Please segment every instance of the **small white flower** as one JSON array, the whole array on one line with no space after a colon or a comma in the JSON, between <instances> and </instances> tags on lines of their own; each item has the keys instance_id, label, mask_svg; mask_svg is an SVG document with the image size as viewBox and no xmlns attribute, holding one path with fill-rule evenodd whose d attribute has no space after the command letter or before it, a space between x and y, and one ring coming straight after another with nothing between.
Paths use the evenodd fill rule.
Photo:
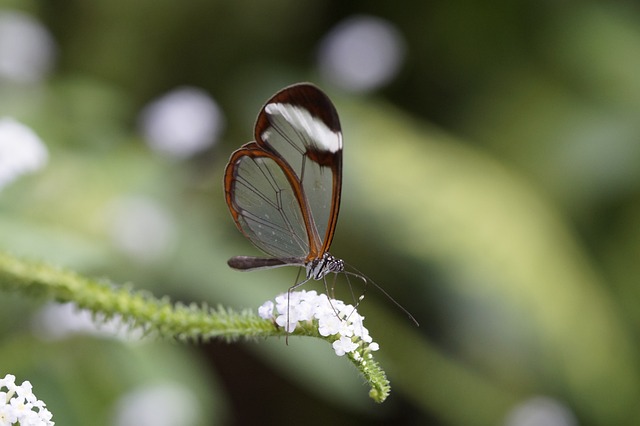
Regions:
<instances>
[{"instance_id":1,"label":"small white flower","mask_svg":"<svg viewBox=\"0 0 640 426\"><path fill-rule=\"evenodd\" d=\"M330 316L328 315L321 318L323 318L319 323L319 333L323 336L328 336L339 333L342 326L343 320L334 314Z\"/></svg>"},{"instance_id":2,"label":"small white flower","mask_svg":"<svg viewBox=\"0 0 640 426\"><path fill-rule=\"evenodd\" d=\"M372 341L368 331L363 325L363 317L357 312L354 306L346 304L342 301L328 298L324 293L319 295L314 291L306 291L302 290L278 295L275 299L275 303L267 300L258 310L259 316L264 319L273 319L278 326L285 328L288 333L293 332L300 323L307 323L311 322L318 327L318 333L324 337L335 336L336 340L332 343L334 350L339 357L348 353L352 354L355 360L363 362L364 355L379 349L379 345Z\"/></svg>"},{"instance_id":3,"label":"small white flower","mask_svg":"<svg viewBox=\"0 0 640 426\"><path fill-rule=\"evenodd\" d=\"M28 127L11 118L5 117L0 119L0 189L21 175L26 173L33 172L43 167L47 163L48 153L46 147L39 137Z\"/></svg>"},{"instance_id":4,"label":"small white flower","mask_svg":"<svg viewBox=\"0 0 640 426\"><path fill-rule=\"evenodd\" d=\"M7 374L3 379L0 379L0 425L12 425L18 423L23 426L50 426L54 425L51 412L45 408L45 403L37 399L32 390L32 386L29 381L25 381L19 387L15 383L15 376Z\"/></svg>"},{"instance_id":5,"label":"small white flower","mask_svg":"<svg viewBox=\"0 0 640 426\"><path fill-rule=\"evenodd\" d=\"M3 404L2 401L5 401L7 396L3 391L0 395L0 425L4 426L5 425L11 425L17 422L17 415L12 405L10 404Z\"/></svg>"},{"instance_id":6,"label":"small white flower","mask_svg":"<svg viewBox=\"0 0 640 426\"><path fill-rule=\"evenodd\" d=\"M316 309L316 305L313 301L307 300L301 300L296 309L298 321L308 321L313 319L315 314Z\"/></svg>"},{"instance_id":7,"label":"small white flower","mask_svg":"<svg viewBox=\"0 0 640 426\"><path fill-rule=\"evenodd\" d=\"M8 374L2 379L0 379L0 388L5 387L10 389L14 387L15 385L15 376L10 374Z\"/></svg>"},{"instance_id":8,"label":"small white flower","mask_svg":"<svg viewBox=\"0 0 640 426\"><path fill-rule=\"evenodd\" d=\"M289 333L293 332L294 331L296 327L298 322L296 318L289 316L288 321L287 320L287 314L283 314L278 316L275 321L278 326L285 328L285 330Z\"/></svg>"},{"instance_id":9,"label":"small white flower","mask_svg":"<svg viewBox=\"0 0 640 426\"><path fill-rule=\"evenodd\" d=\"M342 356L346 353L352 352L356 350L358 345L354 342L348 337L344 336L339 339L332 344L337 356Z\"/></svg>"},{"instance_id":10,"label":"small white flower","mask_svg":"<svg viewBox=\"0 0 640 426\"><path fill-rule=\"evenodd\" d=\"M273 313L274 305L273 301L269 300L264 303L258 309L258 313L260 317L264 319L268 319L272 317Z\"/></svg>"},{"instance_id":11,"label":"small white flower","mask_svg":"<svg viewBox=\"0 0 640 426\"><path fill-rule=\"evenodd\" d=\"M33 394L32 391L33 387L29 381L25 381L20 386L16 388L16 393L25 400L31 403L35 402L37 400Z\"/></svg>"},{"instance_id":12,"label":"small white flower","mask_svg":"<svg viewBox=\"0 0 640 426\"><path fill-rule=\"evenodd\" d=\"M14 411L19 418L26 418L31 411L32 406L30 403L26 402L24 398L18 393L17 397L11 398L10 403Z\"/></svg>"}]
</instances>

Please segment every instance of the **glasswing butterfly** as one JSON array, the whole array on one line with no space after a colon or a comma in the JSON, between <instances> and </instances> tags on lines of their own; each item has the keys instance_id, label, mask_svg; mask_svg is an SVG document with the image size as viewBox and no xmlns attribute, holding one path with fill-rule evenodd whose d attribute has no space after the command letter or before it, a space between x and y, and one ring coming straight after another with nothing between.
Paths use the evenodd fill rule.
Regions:
<instances>
[{"instance_id":1,"label":"glasswing butterfly","mask_svg":"<svg viewBox=\"0 0 640 426\"><path fill-rule=\"evenodd\" d=\"M234 256L227 263L233 269L245 271L293 265L306 268L306 278L290 287L289 292L312 279L323 280L328 273L342 273L354 276L377 287L417 323L413 317L383 290L359 272L345 271L345 263L331 255L329 251L336 227L340 204L342 180L342 133L337 111L326 94L312 84L300 83L282 89L270 98L260 111L255 126L255 141L247 143L233 153L225 169L224 184L226 201L238 229L257 247L271 257Z\"/></svg>"}]
</instances>

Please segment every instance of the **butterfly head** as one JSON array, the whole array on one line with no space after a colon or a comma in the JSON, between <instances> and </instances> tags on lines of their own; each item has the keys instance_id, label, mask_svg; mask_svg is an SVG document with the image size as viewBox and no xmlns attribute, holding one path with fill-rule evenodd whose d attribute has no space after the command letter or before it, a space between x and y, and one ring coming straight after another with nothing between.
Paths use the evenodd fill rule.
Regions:
<instances>
[{"instance_id":1,"label":"butterfly head","mask_svg":"<svg viewBox=\"0 0 640 426\"><path fill-rule=\"evenodd\" d=\"M336 258L326 251L322 257L310 261L306 263L306 275L307 279L321 280L325 276L330 273L344 272L344 260Z\"/></svg>"}]
</instances>

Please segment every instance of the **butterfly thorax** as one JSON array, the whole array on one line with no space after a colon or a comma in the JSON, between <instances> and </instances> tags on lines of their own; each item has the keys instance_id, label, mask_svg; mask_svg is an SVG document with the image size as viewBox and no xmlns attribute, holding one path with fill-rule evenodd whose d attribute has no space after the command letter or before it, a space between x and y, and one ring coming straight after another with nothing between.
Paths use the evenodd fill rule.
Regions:
<instances>
[{"instance_id":1,"label":"butterfly thorax","mask_svg":"<svg viewBox=\"0 0 640 426\"><path fill-rule=\"evenodd\" d=\"M341 272L344 270L344 264L343 260L336 258L326 251L321 258L312 260L306 263L306 275L307 279L321 280L326 274Z\"/></svg>"}]
</instances>

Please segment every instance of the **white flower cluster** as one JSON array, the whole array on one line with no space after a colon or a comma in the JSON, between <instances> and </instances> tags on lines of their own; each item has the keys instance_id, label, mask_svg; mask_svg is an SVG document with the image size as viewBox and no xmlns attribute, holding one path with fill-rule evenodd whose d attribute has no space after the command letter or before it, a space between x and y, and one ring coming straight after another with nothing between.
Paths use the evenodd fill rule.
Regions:
<instances>
[{"instance_id":1,"label":"white flower cluster","mask_svg":"<svg viewBox=\"0 0 640 426\"><path fill-rule=\"evenodd\" d=\"M333 349L339 357L349 353L353 353L357 360L366 352L379 350L379 345L373 342L368 330L363 326L364 317L359 314L352 305L347 305L342 301L328 298L326 294L319 294L315 291L306 291L302 290L283 294L276 297L274 302L270 300L264 303L258 310L259 316L264 319L275 319L276 324L282 327L288 332L294 331L299 322L310 322L317 321L319 334L325 337L337 335L338 339L333 342Z\"/></svg>"},{"instance_id":2,"label":"white flower cluster","mask_svg":"<svg viewBox=\"0 0 640 426\"><path fill-rule=\"evenodd\" d=\"M0 426L7 426L17 424L24 426L50 426L54 425L51 412L45 408L45 403L37 399L32 392L32 386L29 381L25 381L19 386L15 384L15 376L8 374L2 379L0 379Z\"/></svg>"}]
</instances>

